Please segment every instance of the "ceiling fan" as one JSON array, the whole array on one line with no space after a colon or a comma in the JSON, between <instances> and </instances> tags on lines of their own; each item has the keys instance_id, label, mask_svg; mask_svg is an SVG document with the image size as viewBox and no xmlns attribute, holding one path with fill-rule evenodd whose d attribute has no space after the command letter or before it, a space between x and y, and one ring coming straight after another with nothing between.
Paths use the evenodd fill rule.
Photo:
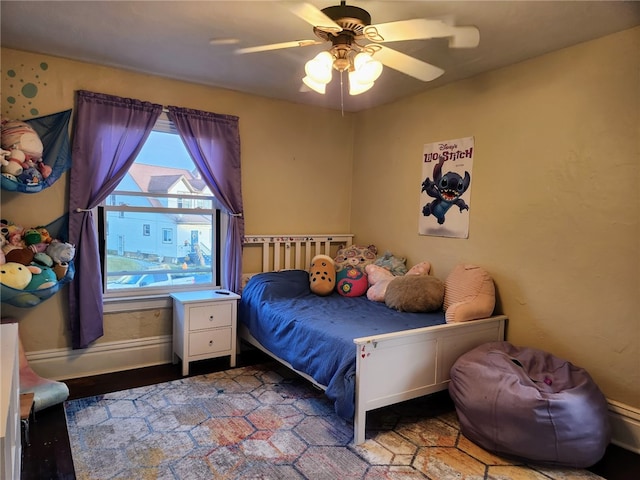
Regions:
<instances>
[{"instance_id":1,"label":"ceiling fan","mask_svg":"<svg viewBox=\"0 0 640 480\"><path fill-rule=\"evenodd\" d=\"M302 47L330 42L331 47L306 63L305 68L306 76L302 79L306 86L324 95L326 86L331 80L333 70L349 73L350 95L357 95L370 89L382 72L383 65L425 82L434 80L445 72L440 68L380 44L380 43L422 39L441 38L449 37L449 48L475 48L479 43L479 30L473 26L454 26L444 21L418 18L379 24L371 24L371 15L365 10L356 6L346 5L346 1L342 0L339 5L327 7L321 10L309 3L297 3L290 6L290 11L314 27L313 32L320 40L299 40L237 49L235 53L246 54L295 47Z\"/></svg>"}]
</instances>

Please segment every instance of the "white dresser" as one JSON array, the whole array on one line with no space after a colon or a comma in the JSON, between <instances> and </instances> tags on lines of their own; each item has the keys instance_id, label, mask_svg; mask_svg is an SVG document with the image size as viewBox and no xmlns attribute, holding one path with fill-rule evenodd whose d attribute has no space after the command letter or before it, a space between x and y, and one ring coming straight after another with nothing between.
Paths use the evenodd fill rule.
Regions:
<instances>
[{"instance_id":1,"label":"white dresser","mask_svg":"<svg viewBox=\"0 0 640 480\"><path fill-rule=\"evenodd\" d=\"M21 446L19 380L19 365L18 350L19 346L18 323L0 324L0 384L1 388L0 405L0 478L8 480L19 480L21 476Z\"/></svg>"},{"instance_id":2,"label":"white dresser","mask_svg":"<svg viewBox=\"0 0 640 480\"><path fill-rule=\"evenodd\" d=\"M237 327L237 305L240 295L224 290L205 290L174 293L170 295L173 299L173 349L174 363L178 356L182 361L182 375L189 375L189 363L194 361L225 356L230 356L230 367L234 367L236 363Z\"/></svg>"}]
</instances>

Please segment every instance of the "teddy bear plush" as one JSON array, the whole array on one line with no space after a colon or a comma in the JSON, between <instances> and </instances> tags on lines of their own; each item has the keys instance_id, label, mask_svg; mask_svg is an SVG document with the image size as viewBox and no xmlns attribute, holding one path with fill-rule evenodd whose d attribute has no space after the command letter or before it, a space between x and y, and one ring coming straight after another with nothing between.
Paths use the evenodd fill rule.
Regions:
<instances>
[{"instance_id":1,"label":"teddy bear plush","mask_svg":"<svg viewBox=\"0 0 640 480\"><path fill-rule=\"evenodd\" d=\"M324 296L331 294L335 287L336 281L335 262L329 255L318 254L312 260L309 272L310 286L311 291L317 295Z\"/></svg>"},{"instance_id":2,"label":"teddy bear plush","mask_svg":"<svg viewBox=\"0 0 640 480\"><path fill-rule=\"evenodd\" d=\"M337 273L348 266L357 268L363 271L368 264L374 263L376 259L377 249L374 245L364 246L352 245L338 250L334 259Z\"/></svg>"}]
</instances>

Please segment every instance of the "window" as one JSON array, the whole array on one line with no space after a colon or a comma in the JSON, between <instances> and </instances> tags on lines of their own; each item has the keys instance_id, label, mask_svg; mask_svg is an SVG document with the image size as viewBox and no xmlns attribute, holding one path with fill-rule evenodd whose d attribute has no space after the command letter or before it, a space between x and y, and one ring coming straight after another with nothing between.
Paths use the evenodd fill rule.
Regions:
<instances>
[{"instance_id":1,"label":"window","mask_svg":"<svg viewBox=\"0 0 640 480\"><path fill-rule=\"evenodd\" d=\"M199 176L196 168L180 138L165 115L162 115L127 174L100 208L102 214L98 228L101 235L101 244L105 297L139 296L142 288L148 294L161 294L173 291L219 285L220 265L221 212L215 207L213 194Z\"/></svg>"}]
</instances>

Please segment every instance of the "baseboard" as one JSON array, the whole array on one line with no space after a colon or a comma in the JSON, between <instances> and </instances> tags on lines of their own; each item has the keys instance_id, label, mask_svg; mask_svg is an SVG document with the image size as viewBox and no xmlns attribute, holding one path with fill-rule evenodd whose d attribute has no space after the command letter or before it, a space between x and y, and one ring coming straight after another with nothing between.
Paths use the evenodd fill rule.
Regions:
<instances>
[{"instance_id":1,"label":"baseboard","mask_svg":"<svg viewBox=\"0 0 640 480\"><path fill-rule=\"evenodd\" d=\"M612 429L612 443L640 455L640 410L613 400L608 400L609 408L609 416Z\"/></svg>"},{"instance_id":2,"label":"baseboard","mask_svg":"<svg viewBox=\"0 0 640 480\"><path fill-rule=\"evenodd\" d=\"M169 363L172 361L172 337L168 335L131 340L100 343L83 350L60 349L30 352L26 354L30 366L40 375L46 378L60 380L108 373ZM608 400L610 422L612 429L612 443L640 455L640 410L613 400Z\"/></svg>"},{"instance_id":3,"label":"baseboard","mask_svg":"<svg viewBox=\"0 0 640 480\"><path fill-rule=\"evenodd\" d=\"M99 343L82 350L64 349L55 349L31 352L27 352L26 357L32 369L42 377L59 380L83 377L169 363L172 361L172 335L166 335L139 339Z\"/></svg>"}]
</instances>

